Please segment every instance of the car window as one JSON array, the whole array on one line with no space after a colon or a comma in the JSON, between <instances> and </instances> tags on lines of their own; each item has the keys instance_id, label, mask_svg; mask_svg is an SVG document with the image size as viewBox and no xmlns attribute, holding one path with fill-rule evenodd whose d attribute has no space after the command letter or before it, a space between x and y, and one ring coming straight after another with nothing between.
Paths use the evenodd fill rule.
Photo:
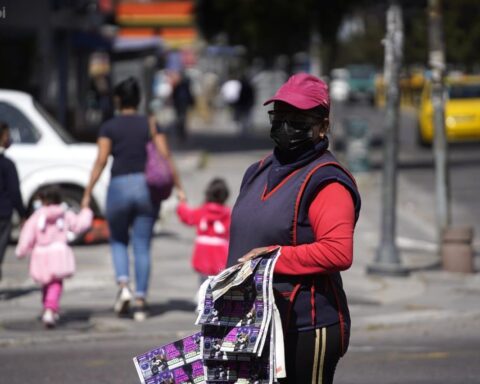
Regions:
<instances>
[{"instance_id":1,"label":"car window","mask_svg":"<svg viewBox=\"0 0 480 384\"><path fill-rule=\"evenodd\" d=\"M349 70L351 79L352 78L363 79L369 79L373 78L374 74L374 70L372 68L368 67L363 67L359 66L361 67L353 67Z\"/></svg>"},{"instance_id":2,"label":"car window","mask_svg":"<svg viewBox=\"0 0 480 384\"><path fill-rule=\"evenodd\" d=\"M14 143L37 143L41 135L38 131L26 116L17 108L9 103L0 101L0 120L4 122L9 126L11 138Z\"/></svg>"},{"instance_id":3,"label":"car window","mask_svg":"<svg viewBox=\"0 0 480 384\"><path fill-rule=\"evenodd\" d=\"M47 120L49 124L60 137L66 144L70 144L75 143L75 139L59 124L57 120L46 111L38 102L34 101L34 104L37 109L43 117Z\"/></svg>"},{"instance_id":4,"label":"car window","mask_svg":"<svg viewBox=\"0 0 480 384\"><path fill-rule=\"evenodd\" d=\"M457 84L453 85L449 85L448 92L450 99L463 99L476 98L480 98L480 84Z\"/></svg>"}]
</instances>

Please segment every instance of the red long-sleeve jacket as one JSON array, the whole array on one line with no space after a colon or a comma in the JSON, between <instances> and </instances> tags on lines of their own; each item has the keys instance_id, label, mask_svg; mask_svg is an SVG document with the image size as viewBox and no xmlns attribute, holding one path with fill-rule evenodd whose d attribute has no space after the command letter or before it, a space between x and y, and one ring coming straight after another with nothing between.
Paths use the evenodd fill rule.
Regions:
<instances>
[{"instance_id":1,"label":"red long-sleeve jacket","mask_svg":"<svg viewBox=\"0 0 480 384\"><path fill-rule=\"evenodd\" d=\"M213 275L217 274L225 268L227 260L230 231L230 223L231 211L229 207L220 204L209 202L197 208L193 208L184 203L180 203L177 209L177 213L180 219L184 224L196 227L197 233L191 263L194 270L204 275Z\"/></svg>"},{"instance_id":2,"label":"red long-sleeve jacket","mask_svg":"<svg viewBox=\"0 0 480 384\"><path fill-rule=\"evenodd\" d=\"M315 242L296 246L283 246L281 255L276 264L274 272L278 274L295 275L336 272L348 269L351 265L353 260L353 237L355 218L355 212L352 198L349 192L342 184L334 182L327 185L319 192L309 207L308 216L315 235Z\"/></svg>"}]
</instances>

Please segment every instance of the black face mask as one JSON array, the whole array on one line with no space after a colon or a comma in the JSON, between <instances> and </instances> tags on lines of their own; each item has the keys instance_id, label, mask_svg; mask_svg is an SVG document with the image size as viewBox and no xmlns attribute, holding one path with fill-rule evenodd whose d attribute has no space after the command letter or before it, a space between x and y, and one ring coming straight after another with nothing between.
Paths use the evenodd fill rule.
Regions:
<instances>
[{"instance_id":1,"label":"black face mask","mask_svg":"<svg viewBox=\"0 0 480 384\"><path fill-rule=\"evenodd\" d=\"M272 121L270 136L278 148L282 151L295 151L312 144L313 142L313 133L310 125L302 124L295 127L298 124L293 124L287 121Z\"/></svg>"}]
</instances>

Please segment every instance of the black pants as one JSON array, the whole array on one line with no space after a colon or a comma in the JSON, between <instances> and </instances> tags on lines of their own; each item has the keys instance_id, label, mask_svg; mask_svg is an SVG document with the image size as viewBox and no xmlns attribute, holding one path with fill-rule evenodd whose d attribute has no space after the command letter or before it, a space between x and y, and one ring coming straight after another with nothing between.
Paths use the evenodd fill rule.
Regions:
<instances>
[{"instance_id":1,"label":"black pants","mask_svg":"<svg viewBox=\"0 0 480 384\"><path fill-rule=\"evenodd\" d=\"M285 339L285 353L287 378L278 380L283 384L308 384L312 383L319 384L332 384L336 367L342 353L340 331L339 323L331 326L310 331L288 334L284 335Z\"/></svg>"},{"instance_id":2,"label":"black pants","mask_svg":"<svg viewBox=\"0 0 480 384\"><path fill-rule=\"evenodd\" d=\"M9 217L7 218L0 218L0 281L2 278L2 266L5 253L10 237L11 229L12 229L11 218Z\"/></svg>"}]
</instances>

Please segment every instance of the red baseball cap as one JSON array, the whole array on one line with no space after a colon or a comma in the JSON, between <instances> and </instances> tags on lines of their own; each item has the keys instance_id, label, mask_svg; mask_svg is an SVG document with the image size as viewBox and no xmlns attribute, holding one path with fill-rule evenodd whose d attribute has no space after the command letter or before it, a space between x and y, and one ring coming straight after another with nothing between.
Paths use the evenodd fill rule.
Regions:
<instances>
[{"instance_id":1,"label":"red baseball cap","mask_svg":"<svg viewBox=\"0 0 480 384\"><path fill-rule=\"evenodd\" d=\"M305 73L300 73L293 75L279 88L274 96L262 104L265 105L269 104L275 101L282 101L291 105L299 109L306 110L319 106L322 106L329 109L330 103L328 88L327 84L315 76Z\"/></svg>"}]
</instances>

